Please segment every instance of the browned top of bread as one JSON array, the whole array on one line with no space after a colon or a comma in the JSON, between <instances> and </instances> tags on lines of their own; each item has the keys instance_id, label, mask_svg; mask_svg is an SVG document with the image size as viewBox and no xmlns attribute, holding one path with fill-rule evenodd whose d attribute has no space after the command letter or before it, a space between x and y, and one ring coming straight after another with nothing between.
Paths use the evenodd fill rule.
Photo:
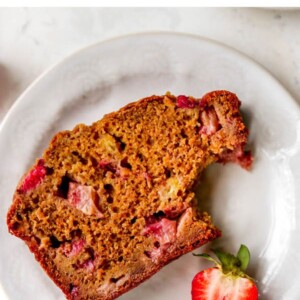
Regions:
<instances>
[{"instance_id":1,"label":"browned top of bread","mask_svg":"<svg viewBox=\"0 0 300 300\"><path fill-rule=\"evenodd\" d=\"M43 156L21 180L15 193L13 203L8 213L7 221L10 232L24 240L49 275L70 299L113 299L146 279L172 260L220 235L220 231L214 227L207 213L198 211L193 189L201 171L212 162L233 160L248 168L252 157L244 152L248 132L239 113L240 102L234 94L226 91L215 91L198 100L191 97L166 95L149 97L128 105L116 112L109 114L90 126L80 124L71 131L60 132L53 139Z\"/></svg>"}]
</instances>

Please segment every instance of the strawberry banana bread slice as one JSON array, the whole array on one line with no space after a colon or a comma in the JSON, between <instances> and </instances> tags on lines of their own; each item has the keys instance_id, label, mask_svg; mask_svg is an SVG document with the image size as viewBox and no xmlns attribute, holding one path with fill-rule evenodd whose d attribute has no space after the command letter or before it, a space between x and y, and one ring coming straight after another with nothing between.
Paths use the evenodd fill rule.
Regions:
<instances>
[{"instance_id":1,"label":"strawberry banana bread slice","mask_svg":"<svg viewBox=\"0 0 300 300\"><path fill-rule=\"evenodd\" d=\"M247 168L252 164L251 154L244 151L248 133L239 112L240 100L233 94L226 91L214 91L197 100L192 97L167 95L149 97L128 105L116 112L107 115L101 120L89 126L80 124L71 131L65 131L57 134L44 154L21 180L15 193L13 203L8 213L7 220L9 231L25 241L46 272L70 299L113 299L141 283L174 259L220 236L220 231L212 224L210 216L205 212L198 211L193 189L201 171L210 163L234 161Z\"/></svg>"}]
</instances>

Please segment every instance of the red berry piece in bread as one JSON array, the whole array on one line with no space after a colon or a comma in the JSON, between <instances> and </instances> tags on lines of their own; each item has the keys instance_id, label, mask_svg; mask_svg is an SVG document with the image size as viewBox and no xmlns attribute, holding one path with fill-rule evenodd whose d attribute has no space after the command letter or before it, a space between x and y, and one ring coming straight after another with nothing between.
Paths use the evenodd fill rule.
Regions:
<instances>
[{"instance_id":1,"label":"red berry piece in bread","mask_svg":"<svg viewBox=\"0 0 300 300\"><path fill-rule=\"evenodd\" d=\"M146 227L142 232L143 235L149 235L153 236L156 241L152 250L150 251L149 255L153 261L156 261L169 247L176 239L177 226L177 222L173 220L170 220L166 218L163 218L159 221L151 224Z\"/></svg>"},{"instance_id":2,"label":"red berry piece in bread","mask_svg":"<svg viewBox=\"0 0 300 300\"><path fill-rule=\"evenodd\" d=\"M103 215L99 210L96 205L96 202L98 197L96 192L92 187L79 184L78 183L70 182L69 185L69 189L68 193L67 198L71 205L72 205L79 210L88 215L95 215L98 217L103 217Z\"/></svg>"},{"instance_id":3,"label":"red berry piece in bread","mask_svg":"<svg viewBox=\"0 0 300 300\"><path fill-rule=\"evenodd\" d=\"M214 262L216 266L200 272L195 276L192 282L192 300L254 300L258 299L258 290L253 279L248 276L245 272L249 263L250 255L248 248L242 244L239 250L237 256L217 250L213 250L219 261L216 260L207 254L199 254L194 256L199 256Z\"/></svg>"},{"instance_id":4,"label":"red berry piece in bread","mask_svg":"<svg viewBox=\"0 0 300 300\"><path fill-rule=\"evenodd\" d=\"M77 299L79 292L78 294L79 290L78 286L71 286L71 292L70 293L73 298L73 299Z\"/></svg>"},{"instance_id":5,"label":"red berry piece in bread","mask_svg":"<svg viewBox=\"0 0 300 300\"><path fill-rule=\"evenodd\" d=\"M106 171L110 171L114 173L115 173L117 168L115 167L117 166L115 166L113 161L103 160L99 162L99 167L104 170Z\"/></svg>"},{"instance_id":6,"label":"red berry piece in bread","mask_svg":"<svg viewBox=\"0 0 300 300\"><path fill-rule=\"evenodd\" d=\"M202 125L200 132L202 134L211 135L218 131L220 125L219 122L217 115L213 107L203 111L200 116L201 121Z\"/></svg>"},{"instance_id":7,"label":"red berry piece in bread","mask_svg":"<svg viewBox=\"0 0 300 300\"><path fill-rule=\"evenodd\" d=\"M147 226L145 230L144 229L143 234L151 234L159 241L161 245L164 245L170 243L174 241L176 237L176 221L169 220L169 219L164 218L160 220L160 221Z\"/></svg>"},{"instance_id":8,"label":"red berry piece in bread","mask_svg":"<svg viewBox=\"0 0 300 300\"><path fill-rule=\"evenodd\" d=\"M37 164L28 174L25 178L20 188L20 191L24 193L28 192L28 191L32 190L38 186L43 180L46 175L46 166L45 168L43 159L40 159Z\"/></svg>"},{"instance_id":9,"label":"red berry piece in bread","mask_svg":"<svg viewBox=\"0 0 300 300\"><path fill-rule=\"evenodd\" d=\"M245 169L248 170L251 168L253 161L253 157L250 151L245 151L242 147L238 147L233 151L226 151L221 154L219 158L218 162L223 163L233 162L238 164Z\"/></svg>"},{"instance_id":10,"label":"red berry piece in bread","mask_svg":"<svg viewBox=\"0 0 300 300\"><path fill-rule=\"evenodd\" d=\"M86 270L86 271L90 271L90 272L94 271L95 267L95 265L92 259L90 259L88 260L82 264L82 268Z\"/></svg>"},{"instance_id":11,"label":"red berry piece in bread","mask_svg":"<svg viewBox=\"0 0 300 300\"><path fill-rule=\"evenodd\" d=\"M63 253L68 257L73 257L79 254L82 250L85 244L85 241L82 239L80 239L75 241L70 244L69 243L64 246L63 249Z\"/></svg>"},{"instance_id":12,"label":"red berry piece in bread","mask_svg":"<svg viewBox=\"0 0 300 300\"><path fill-rule=\"evenodd\" d=\"M197 102L193 99L189 97L183 95L179 95L177 98L177 106L181 108L195 108L198 102Z\"/></svg>"}]
</instances>

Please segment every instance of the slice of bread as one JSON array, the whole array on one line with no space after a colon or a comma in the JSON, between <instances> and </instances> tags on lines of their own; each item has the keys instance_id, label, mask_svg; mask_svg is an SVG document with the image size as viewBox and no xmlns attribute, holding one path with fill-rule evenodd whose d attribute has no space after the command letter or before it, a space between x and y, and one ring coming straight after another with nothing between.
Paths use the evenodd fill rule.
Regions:
<instances>
[{"instance_id":1,"label":"slice of bread","mask_svg":"<svg viewBox=\"0 0 300 300\"><path fill-rule=\"evenodd\" d=\"M251 166L252 156L244 151L248 133L239 112L240 100L233 94L226 91L214 91L197 100L191 97L166 95L149 97L128 105L116 112L107 115L101 120L89 126L80 124L71 131L60 132L55 136L44 154L21 180L14 195L13 203L7 215L9 231L25 241L43 268L69 299L113 299L141 283L174 259L220 236L220 231L212 224L210 216L205 212L199 212L193 190L201 171L208 165L214 162L236 161L246 168Z\"/></svg>"}]
</instances>

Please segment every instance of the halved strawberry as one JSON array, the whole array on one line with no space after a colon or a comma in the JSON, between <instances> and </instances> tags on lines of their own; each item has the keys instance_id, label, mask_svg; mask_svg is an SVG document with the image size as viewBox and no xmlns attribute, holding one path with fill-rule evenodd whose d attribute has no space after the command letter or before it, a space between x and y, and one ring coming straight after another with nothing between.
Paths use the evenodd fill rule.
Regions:
<instances>
[{"instance_id":1,"label":"halved strawberry","mask_svg":"<svg viewBox=\"0 0 300 300\"><path fill-rule=\"evenodd\" d=\"M249 263L250 255L248 248L242 244L236 256L217 250L212 250L218 258L219 262L207 254L194 254L195 256L199 256L214 262L216 266L200 272L195 276L192 282L192 300L254 300L258 299L258 290L253 279L248 276L245 272Z\"/></svg>"}]
</instances>

